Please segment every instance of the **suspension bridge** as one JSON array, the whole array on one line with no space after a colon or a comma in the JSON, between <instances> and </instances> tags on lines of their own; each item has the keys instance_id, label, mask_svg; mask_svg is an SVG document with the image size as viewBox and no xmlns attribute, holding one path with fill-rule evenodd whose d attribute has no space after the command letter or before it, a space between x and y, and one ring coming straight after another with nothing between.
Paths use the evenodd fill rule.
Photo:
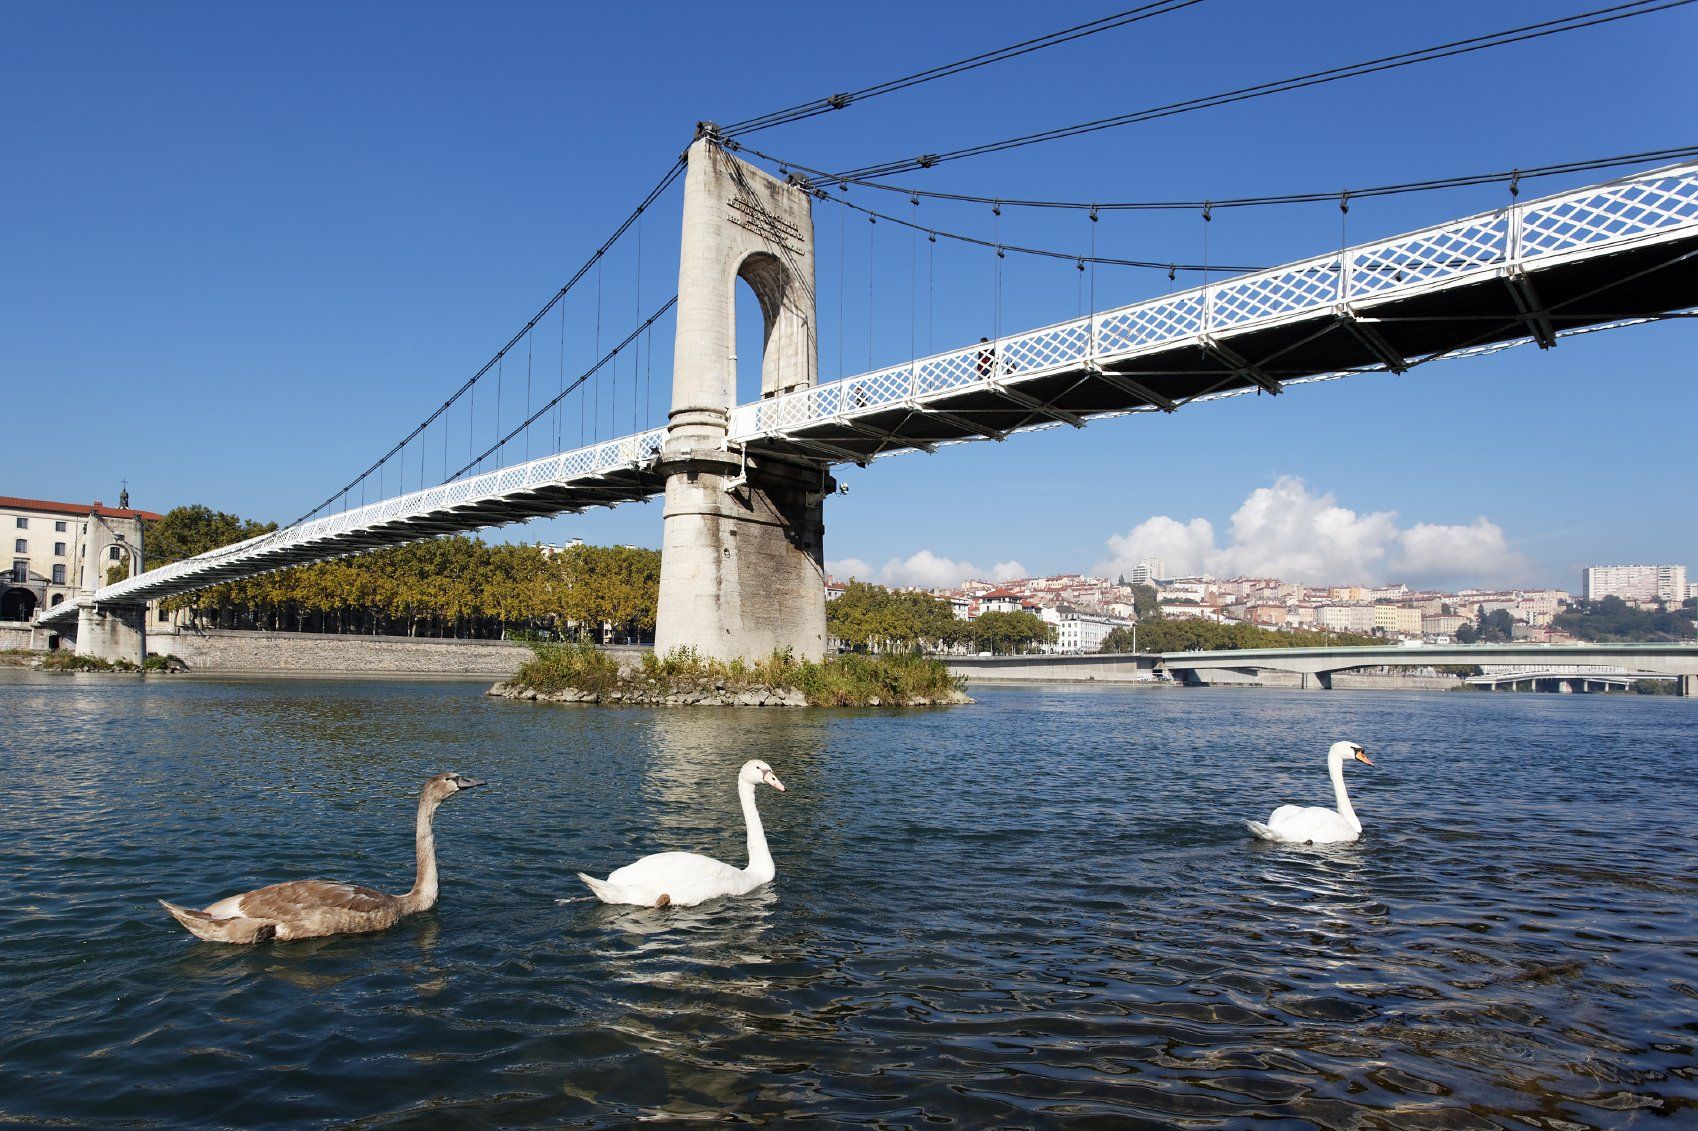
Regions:
<instances>
[{"instance_id":1,"label":"suspension bridge","mask_svg":"<svg viewBox=\"0 0 1698 1131\"><path fill-rule=\"evenodd\" d=\"M819 383L813 209L834 181L814 170L767 171L744 159L736 132L704 122L685 156L633 216L633 220L680 174L685 181L669 423L489 470L478 470L356 506L310 515L282 529L101 586L85 573L83 593L39 614L38 623L75 637L82 653L137 659L145 652L145 603L260 574L454 532L665 496L664 543L657 648L691 645L706 655L759 657L781 648L816 657L824 650L823 506L835 486L830 470L889 456L1138 414L1159 415L1242 394L1280 395L1293 386L1370 373L1404 374L1429 363L1531 344L1547 350L1564 338L1683 314L1698 306L1698 162L1687 160L1524 201L1514 180L1510 204L1384 239L1338 247L1276 267L1216 278L1170 294ZM765 331L760 398L736 404L735 287L741 278L759 300ZM390 453L392 457L438 419L435 414ZM626 345L674 305L670 301L626 340ZM554 398L520 427L529 428L561 398ZM552 302L506 348L534 329Z\"/></svg>"}]
</instances>

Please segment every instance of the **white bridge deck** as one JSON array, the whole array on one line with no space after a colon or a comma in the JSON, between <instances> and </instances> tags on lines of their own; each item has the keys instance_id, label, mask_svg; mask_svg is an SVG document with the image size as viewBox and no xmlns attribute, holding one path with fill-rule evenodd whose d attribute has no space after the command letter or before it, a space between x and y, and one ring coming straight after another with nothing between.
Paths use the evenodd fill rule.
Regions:
<instances>
[{"instance_id":1,"label":"white bridge deck","mask_svg":"<svg viewBox=\"0 0 1698 1131\"><path fill-rule=\"evenodd\" d=\"M944 445L1136 412L1172 411L1193 402L1376 371L1400 372L1422 362L1533 341L1548 349L1562 335L1643 321L1698 306L1698 165L1689 162L1551 196L908 363L734 408L729 443L755 456L833 465ZM658 495L665 485L658 463L665 430L654 430L455 481L314 520L165 566L45 610L38 623L68 620L82 604L136 602L432 536Z\"/></svg>"}]
</instances>

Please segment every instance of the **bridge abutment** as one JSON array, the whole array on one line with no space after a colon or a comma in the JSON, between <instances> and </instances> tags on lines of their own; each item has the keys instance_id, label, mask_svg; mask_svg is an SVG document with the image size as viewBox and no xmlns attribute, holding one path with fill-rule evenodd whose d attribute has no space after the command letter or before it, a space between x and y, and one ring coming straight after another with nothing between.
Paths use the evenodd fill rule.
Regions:
<instances>
[{"instance_id":1,"label":"bridge abutment","mask_svg":"<svg viewBox=\"0 0 1698 1131\"><path fill-rule=\"evenodd\" d=\"M763 314L762 399L817 384L812 203L806 189L781 181L723 151L714 128L704 124L688 153L679 277L673 399L661 464L667 478L656 650L662 654L686 646L714 659L759 659L787 649L799 658L819 659L825 648L823 501L835 485L821 466L749 457L726 443L736 391L735 291L740 278L752 288Z\"/></svg>"},{"instance_id":2,"label":"bridge abutment","mask_svg":"<svg viewBox=\"0 0 1698 1131\"><path fill-rule=\"evenodd\" d=\"M78 609L75 654L112 662L121 660L140 665L146 657L146 604L102 603L85 605Z\"/></svg>"}]
</instances>

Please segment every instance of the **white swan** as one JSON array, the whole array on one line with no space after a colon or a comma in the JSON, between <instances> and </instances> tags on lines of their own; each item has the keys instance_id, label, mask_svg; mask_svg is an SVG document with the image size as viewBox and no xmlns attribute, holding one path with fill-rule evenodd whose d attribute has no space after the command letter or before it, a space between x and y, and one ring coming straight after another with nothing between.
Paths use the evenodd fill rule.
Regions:
<instances>
[{"instance_id":1,"label":"white swan","mask_svg":"<svg viewBox=\"0 0 1698 1131\"><path fill-rule=\"evenodd\" d=\"M738 776L738 791L747 828L748 866L741 870L707 856L684 852L667 852L650 855L611 873L604 882L580 872L578 877L605 903L647 906L692 906L721 896L746 894L774 879L775 869L755 802L755 785L763 782L781 792L786 788L764 761L750 760L742 766Z\"/></svg>"},{"instance_id":2,"label":"white swan","mask_svg":"<svg viewBox=\"0 0 1698 1131\"><path fill-rule=\"evenodd\" d=\"M1333 744L1328 753L1328 766L1335 793L1337 809L1284 805L1275 809L1265 825L1255 821L1246 821L1247 828L1258 838L1276 842L1324 844L1353 842L1359 838L1362 826L1352 807L1345 788L1343 773L1345 761L1351 758L1370 766L1374 765L1361 746L1351 742L1341 741Z\"/></svg>"}]
</instances>

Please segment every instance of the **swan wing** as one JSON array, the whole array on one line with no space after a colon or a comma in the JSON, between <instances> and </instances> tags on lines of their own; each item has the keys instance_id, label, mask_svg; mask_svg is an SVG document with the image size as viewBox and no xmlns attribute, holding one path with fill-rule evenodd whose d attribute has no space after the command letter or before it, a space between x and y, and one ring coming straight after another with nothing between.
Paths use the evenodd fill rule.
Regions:
<instances>
[{"instance_id":1,"label":"swan wing","mask_svg":"<svg viewBox=\"0 0 1698 1131\"><path fill-rule=\"evenodd\" d=\"M647 856L610 874L604 884L628 897L616 901L655 906L663 895L673 905L688 906L719 896L744 893L750 886L746 872L721 861L700 854L681 852L668 852Z\"/></svg>"},{"instance_id":2,"label":"swan wing","mask_svg":"<svg viewBox=\"0 0 1698 1131\"><path fill-rule=\"evenodd\" d=\"M320 880L307 880L272 885L225 899L208 907L205 913L216 918L242 917L286 921L314 912L328 910L362 916L388 910L395 898L363 886Z\"/></svg>"},{"instance_id":3,"label":"swan wing","mask_svg":"<svg viewBox=\"0 0 1698 1131\"><path fill-rule=\"evenodd\" d=\"M1335 810L1318 807L1283 806L1271 816L1267 826L1274 835L1272 839L1290 843L1312 843L1316 844L1352 842L1359 838L1360 831Z\"/></svg>"}]
</instances>

